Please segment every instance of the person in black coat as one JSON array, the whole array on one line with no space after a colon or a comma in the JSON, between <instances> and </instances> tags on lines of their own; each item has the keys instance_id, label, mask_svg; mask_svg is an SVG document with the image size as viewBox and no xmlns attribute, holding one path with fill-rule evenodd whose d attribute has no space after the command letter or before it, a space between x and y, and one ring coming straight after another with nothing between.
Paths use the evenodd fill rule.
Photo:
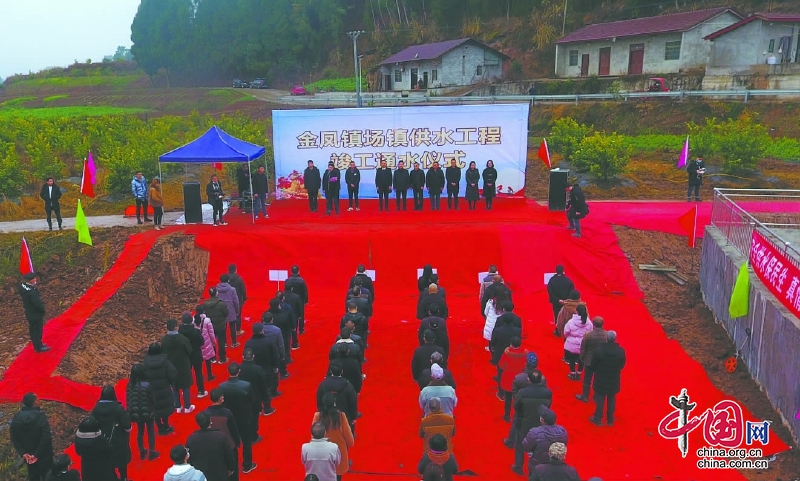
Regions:
<instances>
[{"instance_id":1,"label":"person in black coat","mask_svg":"<svg viewBox=\"0 0 800 481\"><path fill-rule=\"evenodd\" d=\"M494 275L492 278L492 283L484 289L484 294L481 300L481 304L485 307L489 299L497 299L502 291L502 299L511 300L512 298L512 292L504 282L502 277L498 275Z\"/></svg>"},{"instance_id":2,"label":"person in black coat","mask_svg":"<svg viewBox=\"0 0 800 481\"><path fill-rule=\"evenodd\" d=\"M126 389L126 405L131 422L136 423L137 427L137 444L140 455L140 461L149 456L150 461L156 459L159 455L155 443L155 395L153 387L146 378L146 370L143 364L135 364L132 368L128 385ZM147 431L149 451L144 448L144 436L145 430Z\"/></svg>"},{"instance_id":3,"label":"person in black coat","mask_svg":"<svg viewBox=\"0 0 800 481\"><path fill-rule=\"evenodd\" d=\"M569 200L567 204L567 215L570 230L575 230L574 237L581 237L581 229L580 220L590 213L583 191L577 183L567 188L569 195Z\"/></svg>"},{"instance_id":4,"label":"person in black coat","mask_svg":"<svg viewBox=\"0 0 800 481\"><path fill-rule=\"evenodd\" d=\"M300 311L298 314L299 318L299 334L304 334L304 319L305 307L309 302L308 288L306 283L299 273L300 268L296 265L291 267L291 274L286 280L284 285L286 291L290 291L295 293L300 296L302 303Z\"/></svg>"},{"instance_id":5,"label":"person in black coat","mask_svg":"<svg viewBox=\"0 0 800 481\"><path fill-rule=\"evenodd\" d=\"M692 202L692 192L694 192L694 201L701 202L700 191L703 181L703 175L705 171L702 158L699 157L690 161L687 166L688 181L687 202ZM48 224L49 222L49 215L48 217Z\"/></svg>"},{"instance_id":6,"label":"person in black coat","mask_svg":"<svg viewBox=\"0 0 800 481\"><path fill-rule=\"evenodd\" d=\"M548 281L547 288L549 299L553 309L554 321L557 320L560 311L562 307L561 301L569 298L569 295L575 287L573 281L568 278L564 273L564 269L563 265L557 265L555 269L555 275Z\"/></svg>"},{"instance_id":7,"label":"person in black coat","mask_svg":"<svg viewBox=\"0 0 800 481\"><path fill-rule=\"evenodd\" d=\"M172 389L172 385L175 381L177 377L177 370L168 359L166 355L162 353L161 345L156 342L149 346L147 355L144 357L143 364L146 370L146 376L152 387L154 395L154 407L155 423L158 429L159 435L166 435L174 432L174 428L169 426L169 416L175 411Z\"/></svg>"},{"instance_id":8,"label":"person in black coat","mask_svg":"<svg viewBox=\"0 0 800 481\"><path fill-rule=\"evenodd\" d=\"M363 287L369 290L370 294L369 298L369 302L372 303L374 302L374 284L372 280L366 273L366 267L362 264L357 265L357 271L356 275L352 277L349 284L349 288L353 288L356 284L356 279L361 279Z\"/></svg>"},{"instance_id":9,"label":"person in black coat","mask_svg":"<svg viewBox=\"0 0 800 481\"><path fill-rule=\"evenodd\" d=\"M337 341L334 343L329 352L329 362L339 357L339 353L338 349L341 344L345 344L348 346L350 354L358 360L362 365L365 361L364 356L363 340L361 340L360 336L354 334L349 327L346 325L340 328L340 334L337 338ZM357 339L353 339L354 336Z\"/></svg>"},{"instance_id":10,"label":"person in black coat","mask_svg":"<svg viewBox=\"0 0 800 481\"><path fill-rule=\"evenodd\" d=\"M272 313L274 325L280 329L283 337L284 350L283 357L287 364L291 362L291 346L292 330L296 323L292 316L291 309L284 309L281 303L281 300L277 298L272 298L270 302L269 312Z\"/></svg>"},{"instance_id":11,"label":"person in black coat","mask_svg":"<svg viewBox=\"0 0 800 481\"><path fill-rule=\"evenodd\" d=\"M28 479L32 481L43 481L53 465L53 455L52 436L48 419L38 406L38 397L33 393L28 392L23 397L21 410L14 415L9 427L11 442L17 454L24 459L28 474Z\"/></svg>"},{"instance_id":12,"label":"person in black coat","mask_svg":"<svg viewBox=\"0 0 800 481\"><path fill-rule=\"evenodd\" d=\"M363 381L360 349L355 344L345 343L337 343L335 346L335 355L334 360L338 360L343 366L342 377L348 380L355 390L356 394L360 393Z\"/></svg>"},{"instance_id":13,"label":"person in black coat","mask_svg":"<svg viewBox=\"0 0 800 481\"><path fill-rule=\"evenodd\" d=\"M219 385L224 401L223 405L231 411L236 422L242 446L242 464L243 472L247 473L256 468L252 458L252 444L260 439L256 436L258 419L255 418L254 413L255 398L252 387L248 382L239 379L240 367L235 361L228 365L229 380Z\"/></svg>"},{"instance_id":14,"label":"person in black coat","mask_svg":"<svg viewBox=\"0 0 800 481\"><path fill-rule=\"evenodd\" d=\"M75 451L81 459L81 473L83 481L104 481L117 479L114 462L114 449L102 433L100 424L94 416L89 416L80 422L74 441Z\"/></svg>"},{"instance_id":15,"label":"person in black coat","mask_svg":"<svg viewBox=\"0 0 800 481\"><path fill-rule=\"evenodd\" d=\"M50 231L52 231L52 214L55 213L59 230L63 230L59 199L61 198L62 194L60 188L55 183L53 178L49 176L41 189L40 196L44 202L47 222Z\"/></svg>"},{"instance_id":16,"label":"person in black coat","mask_svg":"<svg viewBox=\"0 0 800 481\"><path fill-rule=\"evenodd\" d=\"M504 352L511 344L511 339L516 336L522 338L522 333L521 328L514 325L514 317L501 317L497 321L490 340L490 350L492 354L491 363L497 365ZM498 366L498 378L500 373Z\"/></svg>"},{"instance_id":17,"label":"person in black coat","mask_svg":"<svg viewBox=\"0 0 800 481\"><path fill-rule=\"evenodd\" d=\"M278 387L279 379L279 370L281 366L281 350L276 337L267 337L264 333L264 324L260 322L253 324L252 329L253 334L244 345L245 350L251 349L254 356L253 361L262 368L265 374L270 392L279 395ZM270 405L268 401L263 412L267 412ZM268 312L264 314L272 315Z\"/></svg>"},{"instance_id":18,"label":"person in black coat","mask_svg":"<svg viewBox=\"0 0 800 481\"><path fill-rule=\"evenodd\" d=\"M127 467L131 460L131 451L129 439L129 434L131 430L131 419L121 403L117 401L116 394L113 386L107 385L101 389L101 396L91 413L100 425L100 430L105 438L110 441L112 462L115 469L119 474L118 478L122 481L127 481Z\"/></svg>"},{"instance_id":19,"label":"person in black coat","mask_svg":"<svg viewBox=\"0 0 800 481\"><path fill-rule=\"evenodd\" d=\"M461 168L457 167L457 162L454 158L446 169L445 175L447 186L447 190L448 210L450 210L453 203L457 211L458 209L458 204L460 184L462 175Z\"/></svg>"},{"instance_id":20,"label":"person in black coat","mask_svg":"<svg viewBox=\"0 0 800 481\"><path fill-rule=\"evenodd\" d=\"M361 177L360 172L354 161L350 161L348 168L345 173L345 181L347 185L348 195L348 211L353 211L354 207L356 211L360 211L359 204L359 190Z\"/></svg>"},{"instance_id":21,"label":"person in black coat","mask_svg":"<svg viewBox=\"0 0 800 481\"><path fill-rule=\"evenodd\" d=\"M430 305L429 310L429 315L421 321L418 331L418 336L420 345L424 345L424 332L429 329L434 333L435 337L434 343L439 346L444 350L444 356L445 362L449 355L449 351L450 345L445 318L440 317L440 307L435 303Z\"/></svg>"},{"instance_id":22,"label":"person in black coat","mask_svg":"<svg viewBox=\"0 0 800 481\"><path fill-rule=\"evenodd\" d=\"M431 284L426 292L422 292L419 300L417 312L417 318L421 320L429 315L431 308L434 304L438 306L439 313L441 318L445 319L449 316L449 312L444 294L444 292L440 290L436 284Z\"/></svg>"},{"instance_id":23,"label":"person in black coat","mask_svg":"<svg viewBox=\"0 0 800 481\"><path fill-rule=\"evenodd\" d=\"M480 173L476 167L476 162L472 161L469 165L469 167L465 173L466 189L465 197L468 202L469 210L475 210L477 202L479 199L479 184L481 176Z\"/></svg>"},{"instance_id":24,"label":"person in black coat","mask_svg":"<svg viewBox=\"0 0 800 481\"><path fill-rule=\"evenodd\" d=\"M37 286L37 273L31 272L23 276L24 281L17 290L22 299L25 317L29 325L29 334L33 347L36 352L42 352L49 351L50 347L43 344L42 340L45 311L45 307L42 301Z\"/></svg>"},{"instance_id":25,"label":"person in black coat","mask_svg":"<svg viewBox=\"0 0 800 481\"><path fill-rule=\"evenodd\" d=\"M326 393L333 393L336 397L336 406L340 411L345 413L352 430L354 431L355 423L356 419L361 416L358 410L357 396L355 390L350 382L342 376L343 370L342 362L335 360L330 363L329 370L329 374L318 386L316 398L318 411L322 411L322 401Z\"/></svg>"},{"instance_id":26,"label":"person in black coat","mask_svg":"<svg viewBox=\"0 0 800 481\"><path fill-rule=\"evenodd\" d=\"M407 191L410 186L410 177L409 172L405 167L403 161L399 161L398 166L393 175L392 185L395 191L396 199L396 211L401 211L401 205L403 211L407 211Z\"/></svg>"},{"instance_id":27,"label":"person in black coat","mask_svg":"<svg viewBox=\"0 0 800 481\"><path fill-rule=\"evenodd\" d=\"M339 328L345 327L348 322L352 322L354 324L355 328L354 332L364 340L365 344L367 343L368 331L368 318L362 313L358 311L358 306L352 298L347 304L348 311L341 319Z\"/></svg>"},{"instance_id":28,"label":"person in black coat","mask_svg":"<svg viewBox=\"0 0 800 481\"><path fill-rule=\"evenodd\" d=\"M552 407L553 392L542 383L543 377L541 371L533 370L527 374L530 385L519 390L514 400L514 416L509 438L503 441L507 447L515 449L514 464L511 469L520 475L523 471L524 451L522 444L525 437L532 428L540 426L541 422L540 406Z\"/></svg>"},{"instance_id":29,"label":"person in black coat","mask_svg":"<svg viewBox=\"0 0 800 481\"><path fill-rule=\"evenodd\" d=\"M381 160L380 165L375 174L375 184L379 198L379 211L383 211L385 203L387 213L389 210L389 195L392 189L392 171L387 167L387 163L385 160Z\"/></svg>"},{"instance_id":30,"label":"person in black coat","mask_svg":"<svg viewBox=\"0 0 800 481\"><path fill-rule=\"evenodd\" d=\"M184 312L182 315L182 323L177 331L189 340L191 348L190 361L193 372L194 370L198 393L197 398L204 398L207 394L204 383L202 347L204 344L204 340L200 331L194 327L193 318L190 312Z\"/></svg>"},{"instance_id":31,"label":"person in black coat","mask_svg":"<svg viewBox=\"0 0 800 481\"><path fill-rule=\"evenodd\" d=\"M512 301L508 300L504 300L501 305L503 312L497 319L497 323L501 323L500 324L508 322L515 327L522 329L522 322L520 317L513 312L515 307Z\"/></svg>"},{"instance_id":32,"label":"person in black coat","mask_svg":"<svg viewBox=\"0 0 800 481\"><path fill-rule=\"evenodd\" d=\"M304 306L302 299L298 294L288 289L286 289L283 293L285 303L291 307L292 317L294 323L294 327L291 332L292 336L292 343L291 345L292 349L299 349L298 330L301 313L303 312Z\"/></svg>"},{"instance_id":33,"label":"person in black coat","mask_svg":"<svg viewBox=\"0 0 800 481\"><path fill-rule=\"evenodd\" d=\"M80 472L75 469L70 469L72 462L69 456L64 454L56 456L51 472L47 476L46 481L81 481L81 477Z\"/></svg>"},{"instance_id":34,"label":"person in black coat","mask_svg":"<svg viewBox=\"0 0 800 481\"><path fill-rule=\"evenodd\" d=\"M440 197L445 185L445 176L443 171L439 167L438 162L434 162L432 168L427 171L426 178L426 183L428 190L431 203L431 210L439 210Z\"/></svg>"},{"instance_id":35,"label":"person in black coat","mask_svg":"<svg viewBox=\"0 0 800 481\"><path fill-rule=\"evenodd\" d=\"M594 351L591 364L594 370L594 376L593 385L595 396L596 407L594 415L590 418L590 422L597 425L602 425L604 406L606 409L606 421L609 426L613 426L616 403L616 396L620 389L620 383L621 371L626 363L626 356L625 351L617 342L617 335L615 331L607 331L607 342L599 345Z\"/></svg>"},{"instance_id":36,"label":"person in black coat","mask_svg":"<svg viewBox=\"0 0 800 481\"><path fill-rule=\"evenodd\" d=\"M257 172L252 175L252 184L253 210L254 218L257 219L260 212L264 218L268 218L266 207L268 192L268 180L264 166L259 166Z\"/></svg>"},{"instance_id":37,"label":"person in black coat","mask_svg":"<svg viewBox=\"0 0 800 481\"><path fill-rule=\"evenodd\" d=\"M485 200L487 210L491 210L493 199L496 195L496 183L498 175L497 171L492 160L486 162L486 167L483 171L482 176L484 182L483 187L483 193Z\"/></svg>"},{"instance_id":38,"label":"person in black coat","mask_svg":"<svg viewBox=\"0 0 800 481\"><path fill-rule=\"evenodd\" d=\"M410 186L412 190L414 201L414 210L422 211L423 207L424 188L426 184L426 179L425 172L421 170L418 162L414 162L413 167L409 175Z\"/></svg>"},{"instance_id":39,"label":"person in black coat","mask_svg":"<svg viewBox=\"0 0 800 481\"><path fill-rule=\"evenodd\" d=\"M171 319L166 322L168 331L161 341L161 348L176 370L177 374L173 384L173 392L174 406L178 412L194 412L195 406L190 403L190 389L193 384L192 377L192 364L191 360L192 348L189 340L178 332L177 320ZM183 408L180 402L180 396L181 392L183 396Z\"/></svg>"},{"instance_id":40,"label":"person in black coat","mask_svg":"<svg viewBox=\"0 0 800 481\"><path fill-rule=\"evenodd\" d=\"M266 416L273 414L275 410L271 405L270 383L266 372L259 364L254 361L254 350L245 348L243 354L243 361L240 365L240 379L249 383L252 387L254 399L253 408L255 420L262 414ZM253 427L258 428L257 420Z\"/></svg>"},{"instance_id":41,"label":"person in black coat","mask_svg":"<svg viewBox=\"0 0 800 481\"><path fill-rule=\"evenodd\" d=\"M237 468L234 452L229 448L228 439L221 430L211 428L211 416L206 411L196 414L195 420L199 428L187 437L186 448L191 454L189 462L194 468L202 472L208 481L228 481L231 475L235 473Z\"/></svg>"},{"instance_id":42,"label":"person in black coat","mask_svg":"<svg viewBox=\"0 0 800 481\"><path fill-rule=\"evenodd\" d=\"M213 207L213 220L214 226L221 225L228 225L223 219L223 200L225 195L217 175L212 175L211 180L206 187L206 192L209 204Z\"/></svg>"},{"instance_id":43,"label":"person in black coat","mask_svg":"<svg viewBox=\"0 0 800 481\"><path fill-rule=\"evenodd\" d=\"M423 338L424 344L416 348L412 356L411 363L411 369L412 377L417 383L423 371L430 368L431 364L431 357L435 351L439 353L443 356L443 364L439 365L445 369L447 363L444 350L439 346L435 344L435 334L429 330L423 332Z\"/></svg>"},{"instance_id":44,"label":"person in black coat","mask_svg":"<svg viewBox=\"0 0 800 481\"><path fill-rule=\"evenodd\" d=\"M323 176L322 183L323 190L326 198L326 211L325 215L329 215L333 209L338 216L339 213L339 203L340 183L341 181L339 168L338 170L332 161L329 161L328 167Z\"/></svg>"},{"instance_id":45,"label":"person in black coat","mask_svg":"<svg viewBox=\"0 0 800 481\"><path fill-rule=\"evenodd\" d=\"M322 184L320 171L314 164L313 160L309 160L307 168L304 171L303 177L304 181L304 186L307 192L308 196L310 212L318 212L318 194Z\"/></svg>"},{"instance_id":46,"label":"person in black coat","mask_svg":"<svg viewBox=\"0 0 800 481\"><path fill-rule=\"evenodd\" d=\"M238 459L238 449L241 444L241 437L234 417L231 411L223 405L225 400L222 390L217 388L211 390L210 397L212 404L203 412L209 415L210 419L210 429L217 430L224 434L227 448L231 453L234 459ZM234 473L231 477L238 480L238 461L235 461L234 468Z\"/></svg>"}]
</instances>

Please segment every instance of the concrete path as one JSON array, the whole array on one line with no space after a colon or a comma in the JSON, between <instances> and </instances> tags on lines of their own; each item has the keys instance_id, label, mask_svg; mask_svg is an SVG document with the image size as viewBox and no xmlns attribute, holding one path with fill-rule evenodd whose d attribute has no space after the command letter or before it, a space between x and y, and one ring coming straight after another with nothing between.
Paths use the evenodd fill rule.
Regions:
<instances>
[{"instance_id":1,"label":"concrete path","mask_svg":"<svg viewBox=\"0 0 800 481\"><path fill-rule=\"evenodd\" d=\"M18 221L0 222L0 233L43 231L48 229L45 218ZM102 228L119 226L130 227L137 227L138 225L135 217L128 218L118 215L108 215L104 216L87 216L87 221L90 228ZM163 225L172 225L184 212L168 212L164 214ZM74 229L75 223L75 217L63 218L63 225L64 230ZM53 219L54 229L58 229L55 219Z\"/></svg>"}]
</instances>

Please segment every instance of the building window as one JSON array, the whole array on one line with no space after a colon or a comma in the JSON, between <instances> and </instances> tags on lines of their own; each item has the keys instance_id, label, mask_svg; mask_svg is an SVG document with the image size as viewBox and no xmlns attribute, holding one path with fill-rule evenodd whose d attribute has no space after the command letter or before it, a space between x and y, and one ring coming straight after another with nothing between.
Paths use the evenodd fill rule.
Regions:
<instances>
[{"instance_id":1,"label":"building window","mask_svg":"<svg viewBox=\"0 0 800 481\"><path fill-rule=\"evenodd\" d=\"M476 68L476 76L482 76L483 74L483 67L482 65L478 65Z\"/></svg>"},{"instance_id":2,"label":"building window","mask_svg":"<svg viewBox=\"0 0 800 481\"><path fill-rule=\"evenodd\" d=\"M394 71L394 81L397 82L402 82L402 74L401 70L398 69Z\"/></svg>"},{"instance_id":3,"label":"building window","mask_svg":"<svg viewBox=\"0 0 800 481\"><path fill-rule=\"evenodd\" d=\"M768 53L774 53L775 41L774 39L770 39L768 49Z\"/></svg>"},{"instance_id":4,"label":"building window","mask_svg":"<svg viewBox=\"0 0 800 481\"><path fill-rule=\"evenodd\" d=\"M569 53L569 67L573 67L578 65L578 58L579 54L578 50L570 50Z\"/></svg>"},{"instance_id":5,"label":"building window","mask_svg":"<svg viewBox=\"0 0 800 481\"><path fill-rule=\"evenodd\" d=\"M671 42L666 42L665 47L665 60L680 60L681 41L669 41Z\"/></svg>"},{"instance_id":6,"label":"building window","mask_svg":"<svg viewBox=\"0 0 800 481\"><path fill-rule=\"evenodd\" d=\"M438 79L438 70L434 69L431 72L431 80L433 81L437 81Z\"/></svg>"}]
</instances>

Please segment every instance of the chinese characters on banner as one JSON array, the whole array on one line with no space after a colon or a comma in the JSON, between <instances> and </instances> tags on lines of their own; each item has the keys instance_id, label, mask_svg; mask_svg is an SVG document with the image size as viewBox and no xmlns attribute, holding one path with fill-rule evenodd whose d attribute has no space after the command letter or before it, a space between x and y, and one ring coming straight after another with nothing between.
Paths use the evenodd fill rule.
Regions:
<instances>
[{"instance_id":1,"label":"chinese characters on banner","mask_svg":"<svg viewBox=\"0 0 800 481\"><path fill-rule=\"evenodd\" d=\"M385 160L389 169L395 170L401 160L410 171L417 162L421 170L428 170L436 161L443 170L454 162L462 171L462 193L465 189L464 171L473 160L481 172L489 159L493 161L498 172L497 186L499 195L513 195L523 190L527 144L528 103L495 105L402 107L359 109L329 109L273 111L276 176L279 196L285 198L305 196L303 172L309 159L322 171L332 162L343 174L352 161L361 172L360 194L362 198L377 198L372 172ZM342 182L343 192L348 187Z\"/></svg>"},{"instance_id":2,"label":"chinese characters on banner","mask_svg":"<svg viewBox=\"0 0 800 481\"><path fill-rule=\"evenodd\" d=\"M800 317L800 269L793 264L784 254L777 250L773 244L766 239L755 229L753 233L750 254L750 264L760 280L784 306L792 312L795 316Z\"/></svg>"}]
</instances>

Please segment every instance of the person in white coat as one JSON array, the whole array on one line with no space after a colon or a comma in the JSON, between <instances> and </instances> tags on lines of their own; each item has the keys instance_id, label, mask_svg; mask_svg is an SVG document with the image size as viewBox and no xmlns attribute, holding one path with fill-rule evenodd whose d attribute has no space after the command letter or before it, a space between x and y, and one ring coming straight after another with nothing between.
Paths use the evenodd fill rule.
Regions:
<instances>
[{"instance_id":1,"label":"person in white coat","mask_svg":"<svg viewBox=\"0 0 800 481\"><path fill-rule=\"evenodd\" d=\"M485 325L483 331L483 336L487 343L485 347L486 352L490 350L488 344L491 340L492 334L498 317L504 313L502 306L506 299L502 292L500 292L497 298L490 298L487 302L484 308Z\"/></svg>"},{"instance_id":2,"label":"person in white coat","mask_svg":"<svg viewBox=\"0 0 800 481\"><path fill-rule=\"evenodd\" d=\"M579 381L583 370L583 363L580 359L580 348L584 335L593 329L593 324L588 321L588 314L585 305L578 305L575 313L572 318L568 321L564 328L564 333L565 341L564 345L565 359L570 364L570 372L568 376L571 380Z\"/></svg>"}]
</instances>

